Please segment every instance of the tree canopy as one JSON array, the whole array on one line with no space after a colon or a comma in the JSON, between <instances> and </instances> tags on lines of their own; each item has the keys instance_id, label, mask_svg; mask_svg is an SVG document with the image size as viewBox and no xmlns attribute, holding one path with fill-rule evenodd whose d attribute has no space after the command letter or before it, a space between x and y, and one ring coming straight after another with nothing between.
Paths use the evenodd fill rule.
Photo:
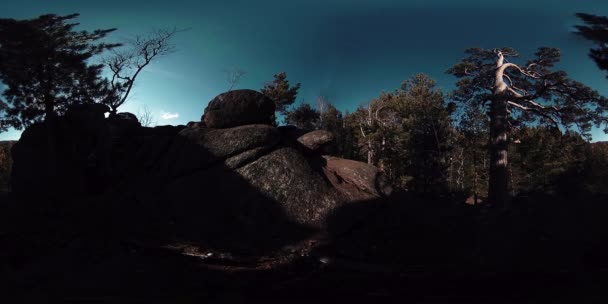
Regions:
<instances>
[{"instance_id":1,"label":"tree canopy","mask_svg":"<svg viewBox=\"0 0 608 304\"><path fill-rule=\"evenodd\" d=\"M578 132L588 139L593 125L598 127L605 126L608 133L608 100L597 92L581 83L569 78L566 72L554 69L555 64L560 60L559 48L540 47L532 59L521 65L508 61L508 57L520 57L514 48L506 48L490 50L479 48L471 48L466 51L467 57L447 71L458 78L457 88L453 93L453 99L461 104L470 104L475 107L489 104L490 126L490 168L489 191L490 200L504 206L508 198L507 190L508 176L508 163L507 158L509 142L508 133L511 128L527 124L535 125L550 124L555 127Z\"/></svg>"},{"instance_id":2,"label":"tree canopy","mask_svg":"<svg viewBox=\"0 0 608 304\"><path fill-rule=\"evenodd\" d=\"M596 48L591 49L589 55L596 63L600 69L608 72L608 17L582 13L578 13L577 15L586 25L577 25L578 34L590 40L596 44ZM608 78L608 73L606 77Z\"/></svg>"},{"instance_id":3,"label":"tree canopy","mask_svg":"<svg viewBox=\"0 0 608 304\"><path fill-rule=\"evenodd\" d=\"M47 14L28 20L0 19L0 80L6 87L2 94L4 100L0 100L0 109L2 113L2 126L21 129L41 120L45 117L48 119L55 115L62 114L70 104L98 101L106 95L104 83L100 76L103 66L87 63L92 57L119 45L96 42L116 29L103 29L91 31L75 31L77 23L70 23L78 14L62 16Z\"/></svg>"},{"instance_id":4,"label":"tree canopy","mask_svg":"<svg viewBox=\"0 0 608 304\"><path fill-rule=\"evenodd\" d=\"M298 92L300 88L300 83L290 86L289 82L287 79L287 74L284 72L282 72L274 75L274 80L264 85L264 86L261 90L261 92L275 102L276 111L281 113L286 116L288 107L294 103L296 99Z\"/></svg>"},{"instance_id":5,"label":"tree canopy","mask_svg":"<svg viewBox=\"0 0 608 304\"><path fill-rule=\"evenodd\" d=\"M286 120L287 124L293 125L297 127L302 129L309 130L315 129L318 125L319 121L319 112L312 107L307 103L302 103L292 111L288 111L286 116Z\"/></svg>"}]
</instances>

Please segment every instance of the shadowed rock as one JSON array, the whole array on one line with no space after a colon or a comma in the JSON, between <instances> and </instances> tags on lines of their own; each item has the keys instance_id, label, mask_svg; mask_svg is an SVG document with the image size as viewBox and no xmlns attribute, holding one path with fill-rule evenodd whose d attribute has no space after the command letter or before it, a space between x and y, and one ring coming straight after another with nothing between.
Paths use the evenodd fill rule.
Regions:
<instances>
[{"instance_id":1,"label":"shadowed rock","mask_svg":"<svg viewBox=\"0 0 608 304\"><path fill-rule=\"evenodd\" d=\"M210 101L201 119L208 128L227 128L244 125L253 124L272 124L272 120L275 110L275 105L273 101L264 95L255 90L236 90L223 93L219 95Z\"/></svg>"},{"instance_id":2,"label":"shadowed rock","mask_svg":"<svg viewBox=\"0 0 608 304\"><path fill-rule=\"evenodd\" d=\"M280 203L289 218L297 223L318 226L322 225L326 215L343 203L337 193L325 182L320 174L312 169L306 159L297 151L291 148L281 148L235 171L255 187L260 190L262 194Z\"/></svg>"},{"instance_id":3,"label":"shadowed rock","mask_svg":"<svg viewBox=\"0 0 608 304\"><path fill-rule=\"evenodd\" d=\"M177 135L170 148L161 161L158 175L166 177L172 177L185 175L197 170L203 169L232 157L257 148L268 151L278 143L280 139L278 131L273 126L257 124L259 125L247 125L224 129L213 129L197 126L185 128ZM228 162L233 166L242 166L242 159L233 158ZM247 156L241 155L243 159L250 159L252 155Z\"/></svg>"},{"instance_id":4,"label":"shadowed rock","mask_svg":"<svg viewBox=\"0 0 608 304\"><path fill-rule=\"evenodd\" d=\"M383 174L377 167L364 163L356 161L328 156L323 156L326 162L323 171L332 185L347 197L351 201L358 201L378 198L390 195L392 191L392 188Z\"/></svg>"},{"instance_id":5,"label":"shadowed rock","mask_svg":"<svg viewBox=\"0 0 608 304\"><path fill-rule=\"evenodd\" d=\"M87 195L101 193L88 191L90 183L98 183L105 192L100 200L113 207L107 210L122 229L129 229L159 239L178 239L225 250L273 250L298 240L312 231L326 228L328 217L341 207L352 202L378 198L389 194L390 190L379 169L356 161L320 156L321 148L333 140L334 135L326 131L308 132L292 128L277 129L270 124L275 104L260 93L250 90L239 90L221 94L210 103L203 116L204 122L194 122L184 126L141 127L131 116L103 118L97 109L90 109L96 119L77 119L61 117L57 120L58 153L61 176L57 177L65 187L64 197L77 196L84 200ZM47 160L44 155L47 133L43 124L27 128L14 150L16 191L26 195L29 189L38 189L46 181L37 173ZM340 225L345 230L368 213L362 213L346 218ZM108 185L87 177L89 171L106 180ZM104 174L109 155L112 174Z\"/></svg>"}]
</instances>

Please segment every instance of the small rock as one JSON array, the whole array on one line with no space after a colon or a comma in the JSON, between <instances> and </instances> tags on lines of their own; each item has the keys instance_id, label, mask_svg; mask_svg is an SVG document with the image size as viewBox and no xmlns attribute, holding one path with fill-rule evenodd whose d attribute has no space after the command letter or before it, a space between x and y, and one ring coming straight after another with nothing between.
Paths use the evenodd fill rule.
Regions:
<instances>
[{"instance_id":1,"label":"small rock","mask_svg":"<svg viewBox=\"0 0 608 304\"><path fill-rule=\"evenodd\" d=\"M301 136L297 140L298 142L307 148L313 151L317 151L324 146L334 141L334 136L331 132L324 130L314 130L316 131L309 132Z\"/></svg>"}]
</instances>

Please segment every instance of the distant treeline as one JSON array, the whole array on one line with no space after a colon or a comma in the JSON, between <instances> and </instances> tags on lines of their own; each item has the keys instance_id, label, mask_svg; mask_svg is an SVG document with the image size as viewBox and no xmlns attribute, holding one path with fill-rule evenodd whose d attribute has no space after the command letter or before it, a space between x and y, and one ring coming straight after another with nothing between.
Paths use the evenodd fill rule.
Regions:
<instances>
[{"instance_id":1,"label":"distant treeline","mask_svg":"<svg viewBox=\"0 0 608 304\"><path fill-rule=\"evenodd\" d=\"M382 168L397 189L420 192L438 192L455 191L478 196L482 198L487 197L490 161L488 152L489 134L489 117L479 108L467 108L456 110L454 104L447 102L443 93L434 88L434 81L425 75L421 74L404 82L401 88L389 93L383 93L367 105L360 107L352 113L339 111L323 97L318 98L316 107L303 103L286 113L285 123L308 129L323 129L333 132L336 137L336 144L327 151L336 156L368 162ZM554 127L537 125L512 128L509 135L509 191L513 194L531 191L541 191L546 192L584 190L608 192L608 143L590 143L578 133L561 131Z\"/></svg>"}]
</instances>

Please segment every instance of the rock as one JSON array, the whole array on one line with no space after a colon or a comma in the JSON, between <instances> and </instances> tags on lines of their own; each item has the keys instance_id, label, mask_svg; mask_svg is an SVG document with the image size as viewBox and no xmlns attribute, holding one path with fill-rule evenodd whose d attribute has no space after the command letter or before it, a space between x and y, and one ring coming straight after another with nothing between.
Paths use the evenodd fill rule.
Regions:
<instances>
[{"instance_id":1,"label":"rock","mask_svg":"<svg viewBox=\"0 0 608 304\"><path fill-rule=\"evenodd\" d=\"M266 154L271 150L272 146L263 146L261 147L255 148L251 150L246 151L226 159L224 163L227 167L231 169L235 169L240 167L248 163L253 161Z\"/></svg>"},{"instance_id":2,"label":"rock","mask_svg":"<svg viewBox=\"0 0 608 304\"><path fill-rule=\"evenodd\" d=\"M331 132L324 130L316 130L307 133L299 137L298 137L297 141L304 146L312 151L316 151L328 144L334 141L334 136Z\"/></svg>"},{"instance_id":3,"label":"rock","mask_svg":"<svg viewBox=\"0 0 608 304\"><path fill-rule=\"evenodd\" d=\"M337 192L328 185L319 173L312 169L305 158L296 150L292 148L280 148L235 171L265 196L279 203L289 219L299 224L304 224L319 227L325 225L324 220L328 214L343 203Z\"/></svg>"},{"instance_id":4,"label":"rock","mask_svg":"<svg viewBox=\"0 0 608 304\"><path fill-rule=\"evenodd\" d=\"M88 120L94 120L96 121L100 119L103 120L105 119L105 113L109 112L110 108L104 104L94 103L85 103L83 104L79 104L73 105L69 107L66 113L66 117L78 123L86 124Z\"/></svg>"},{"instance_id":5,"label":"rock","mask_svg":"<svg viewBox=\"0 0 608 304\"><path fill-rule=\"evenodd\" d=\"M21 139L13 148L13 189L28 194L34 188L38 194L61 185L59 199L73 198L86 205L90 200L97 202L112 218L112 229L127 229L126 233L143 233L148 237L165 241L176 240L222 250L259 250L265 254L294 243L309 235L332 226L332 231L347 231L357 222L369 215L369 207L375 208L373 201L390 193L390 189L379 169L356 161L320 156L322 148L333 140L333 135L325 131L308 132L295 128L276 128L270 125L275 105L257 91L240 90L225 93L215 98L205 112L204 122L192 122L185 126L141 127L132 113L104 119L102 108L73 109L67 117L58 117L56 125L56 164L58 175L53 177L54 183L49 187L47 170L49 162L48 143L48 125L36 124L26 129ZM333 214L361 200L366 208L359 208L338 220L330 220ZM109 163L111 168L109 177L104 167ZM91 185L100 185L96 191L91 191ZM108 181L108 187L99 181Z\"/></svg>"},{"instance_id":6,"label":"rock","mask_svg":"<svg viewBox=\"0 0 608 304\"><path fill-rule=\"evenodd\" d=\"M349 201L357 201L375 199L392 194L392 189L383 173L377 167L361 162L329 156L323 156L325 163L323 170L328 179L336 189L346 196Z\"/></svg>"},{"instance_id":7,"label":"rock","mask_svg":"<svg viewBox=\"0 0 608 304\"><path fill-rule=\"evenodd\" d=\"M134 114L126 112L122 112L111 116L106 120L109 127L111 135L114 139L119 138L127 138L137 135L135 134L143 129L137 118Z\"/></svg>"},{"instance_id":8,"label":"rock","mask_svg":"<svg viewBox=\"0 0 608 304\"><path fill-rule=\"evenodd\" d=\"M227 128L251 124L273 124L272 120L275 110L275 105L273 101L261 93L253 90L234 90L219 95L210 101L201 119L208 128Z\"/></svg>"},{"instance_id":9,"label":"rock","mask_svg":"<svg viewBox=\"0 0 608 304\"><path fill-rule=\"evenodd\" d=\"M204 148L214 156L221 158L225 158L261 146L275 145L280 139L277 129L269 125L257 124L224 129L213 129L200 127L194 128L184 128L178 135Z\"/></svg>"},{"instance_id":10,"label":"rock","mask_svg":"<svg viewBox=\"0 0 608 304\"><path fill-rule=\"evenodd\" d=\"M224 129L213 129L202 127L195 127L185 128L180 132L165 156L159 172L160 176L179 176L205 168L234 156L231 160L227 161L232 167L243 165L244 160L250 160L256 153L238 156L236 155L258 148L264 148L259 151L268 151L281 140L277 129L269 125L257 124Z\"/></svg>"},{"instance_id":11,"label":"rock","mask_svg":"<svg viewBox=\"0 0 608 304\"><path fill-rule=\"evenodd\" d=\"M116 114L115 119L130 121L134 123L137 122L137 124L141 125L136 115L132 113L128 112L120 112Z\"/></svg>"}]
</instances>

